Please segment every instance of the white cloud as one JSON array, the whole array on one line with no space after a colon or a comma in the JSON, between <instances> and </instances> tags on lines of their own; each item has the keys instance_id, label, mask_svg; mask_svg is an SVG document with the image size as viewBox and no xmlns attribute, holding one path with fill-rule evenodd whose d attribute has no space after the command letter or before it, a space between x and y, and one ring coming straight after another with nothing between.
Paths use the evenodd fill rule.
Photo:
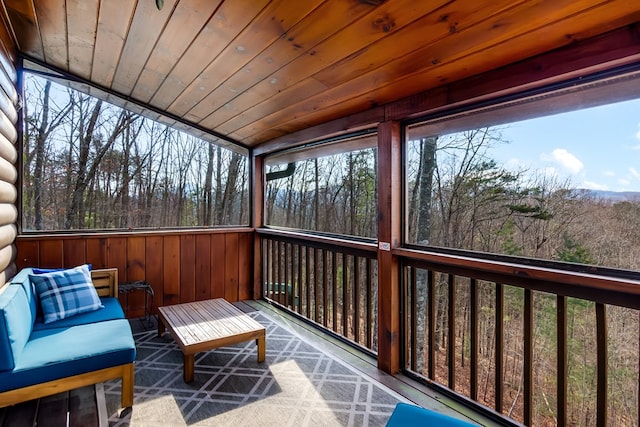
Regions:
<instances>
[{"instance_id":1,"label":"white cloud","mask_svg":"<svg viewBox=\"0 0 640 427\"><path fill-rule=\"evenodd\" d=\"M640 151L640 144L636 145L635 145L631 147L631 150L638 151ZM640 130L639 133L640 135Z\"/></svg>"},{"instance_id":2,"label":"white cloud","mask_svg":"<svg viewBox=\"0 0 640 427\"><path fill-rule=\"evenodd\" d=\"M625 187L630 185L632 183L629 180L625 179L618 179L618 181L617 181L620 185Z\"/></svg>"},{"instance_id":3,"label":"white cloud","mask_svg":"<svg viewBox=\"0 0 640 427\"><path fill-rule=\"evenodd\" d=\"M581 171L584 167L583 163L575 156L565 149L561 148L555 148L551 154L542 154L542 160L553 162L561 166L566 169L575 174Z\"/></svg>"},{"instance_id":4,"label":"white cloud","mask_svg":"<svg viewBox=\"0 0 640 427\"><path fill-rule=\"evenodd\" d=\"M637 179L640 179L640 172L634 168L632 167L629 168L629 174L630 172L631 176Z\"/></svg>"},{"instance_id":5,"label":"white cloud","mask_svg":"<svg viewBox=\"0 0 640 427\"><path fill-rule=\"evenodd\" d=\"M636 137L639 141L640 139L640 124L639 122L638 127L639 129L637 133L636 132Z\"/></svg>"},{"instance_id":6,"label":"white cloud","mask_svg":"<svg viewBox=\"0 0 640 427\"><path fill-rule=\"evenodd\" d=\"M607 185L603 184L599 184L591 181L584 181L582 185L583 188L594 190L598 190L605 191L609 189Z\"/></svg>"},{"instance_id":7,"label":"white cloud","mask_svg":"<svg viewBox=\"0 0 640 427\"><path fill-rule=\"evenodd\" d=\"M614 177L616 175L614 171L608 170L607 170L603 172L603 175L609 177Z\"/></svg>"}]
</instances>

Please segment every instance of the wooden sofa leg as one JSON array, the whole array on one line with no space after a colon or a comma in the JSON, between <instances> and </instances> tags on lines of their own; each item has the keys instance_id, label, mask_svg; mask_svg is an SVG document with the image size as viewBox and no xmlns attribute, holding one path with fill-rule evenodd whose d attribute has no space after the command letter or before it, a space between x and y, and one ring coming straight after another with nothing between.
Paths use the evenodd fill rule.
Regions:
<instances>
[{"instance_id":1,"label":"wooden sofa leg","mask_svg":"<svg viewBox=\"0 0 640 427\"><path fill-rule=\"evenodd\" d=\"M134 383L134 364L130 363L123 368L122 382L121 389L121 404L123 408L133 407Z\"/></svg>"}]
</instances>

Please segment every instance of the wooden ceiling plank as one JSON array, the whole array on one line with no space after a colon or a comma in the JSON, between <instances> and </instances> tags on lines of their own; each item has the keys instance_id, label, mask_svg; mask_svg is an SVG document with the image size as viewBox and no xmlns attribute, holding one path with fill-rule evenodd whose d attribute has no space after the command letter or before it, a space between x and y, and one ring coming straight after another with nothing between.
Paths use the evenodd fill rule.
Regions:
<instances>
[{"instance_id":1,"label":"wooden ceiling plank","mask_svg":"<svg viewBox=\"0 0 640 427\"><path fill-rule=\"evenodd\" d=\"M125 42L130 25L133 19L137 0L120 0L118 1L103 1L100 7L91 74L91 80L102 87L108 88L112 86L114 76Z\"/></svg>"},{"instance_id":2,"label":"wooden ceiling plank","mask_svg":"<svg viewBox=\"0 0 640 427\"><path fill-rule=\"evenodd\" d=\"M189 86L196 78L223 50L260 12L268 2L268 0L236 0L232 1L225 1L203 29L164 81L149 103L160 109L167 110L185 88Z\"/></svg>"},{"instance_id":3,"label":"wooden ceiling plank","mask_svg":"<svg viewBox=\"0 0 640 427\"><path fill-rule=\"evenodd\" d=\"M157 45L146 64L139 79L132 93L132 97L141 102L148 103L156 92L166 77L171 71L215 12L222 0L182 0L178 4L166 28L160 38Z\"/></svg>"},{"instance_id":4,"label":"wooden ceiling plank","mask_svg":"<svg viewBox=\"0 0 640 427\"><path fill-rule=\"evenodd\" d=\"M40 60L45 61L43 45L40 30L38 26L33 0L3 0L12 27L17 39L18 47L19 51Z\"/></svg>"},{"instance_id":5,"label":"wooden ceiling plank","mask_svg":"<svg viewBox=\"0 0 640 427\"><path fill-rule=\"evenodd\" d=\"M176 100L169 108L172 113L197 123L211 112L212 108L205 104L194 108L201 101L220 84L237 72L242 72L243 67L257 55L283 35L298 22L310 13L323 0L310 0L299 2L291 2L287 0L274 0L261 12L251 24L248 30L242 32L203 72Z\"/></svg>"},{"instance_id":6,"label":"wooden ceiling plank","mask_svg":"<svg viewBox=\"0 0 640 427\"><path fill-rule=\"evenodd\" d=\"M237 114L244 113L266 98L279 94L328 66L350 56L376 41L388 36L392 36L424 15L443 9L443 13L448 13L446 7L450 4L449 0L443 0L436 2L416 2L412 0L400 0L393 2L386 2L333 36L316 46L310 51L269 76L230 102L224 111L214 112L200 122L203 127L216 128Z\"/></svg>"},{"instance_id":7,"label":"wooden ceiling plank","mask_svg":"<svg viewBox=\"0 0 640 427\"><path fill-rule=\"evenodd\" d=\"M286 37L281 37L254 58L242 68L242 72L237 72L226 81L221 84L188 113L195 117L205 117L224 105L293 60L302 55L327 38L372 10L372 6L361 2L355 2L347 0L325 2L286 32ZM326 25L329 21L333 25Z\"/></svg>"},{"instance_id":8,"label":"wooden ceiling plank","mask_svg":"<svg viewBox=\"0 0 640 427\"><path fill-rule=\"evenodd\" d=\"M383 51L388 53L382 53L375 47L378 43L358 49L358 55L349 55L345 52L334 64L327 64L329 69L332 65L344 63L343 57L352 58L366 57L366 62L363 69L359 70L359 75L371 70L366 65L371 59L369 53L374 57L397 58L395 51L412 50L430 40L439 40L450 34L451 23L465 22L465 26L476 24L480 21L484 13L493 14L508 9L510 5L519 4L506 0L499 2L492 1L475 3L469 2L462 6L456 3L448 4L434 10L427 9L424 16L393 32L388 36L375 39L375 42L389 41L385 44L396 47ZM258 105L257 99L271 103L270 96L274 96L274 107L281 104L277 98L292 99L284 95L290 88L279 88L278 92L274 92L272 86L262 82L252 89L253 96L249 97L245 94L228 104L225 110L216 112L202 122L203 126L214 128L222 132L232 132L246 125L250 120L259 118L261 113L257 112L264 105ZM306 67L304 71L300 69L292 70L288 73L302 79L314 74L312 69ZM328 48L320 46L314 49L319 52L326 50L333 53L334 43L330 43ZM396 10L391 9L378 13L384 16L395 16ZM341 32L334 37L337 41L349 37ZM318 92L309 92L305 95L302 91L301 97L312 96ZM408 20L412 17L400 15L396 20L403 18ZM478 16L478 11L483 11L482 16ZM430 31L423 31L426 27Z\"/></svg>"},{"instance_id":9,"label":"wooden ceiling plank","mask_svg":"<svg viewBox=\"0 0 640 427\"><path fill-rule=\"evenodd\" d=\"M465 31L456 32L429 45L425 45L379 67L368 72L361 72L357 75L350 75L340 82L331 79L325 86L333 88L343 88L337 94L336 104L344 102L344 94L367 93L373 88L380 87L382 81L386 85L399 77L410 75L419 71L437 68L443 63L458 60L475 50L481 50L492 44L512 40L520 34L526 34L538 28L545 28L549 11L544 4L533 4L526 3L495 16L490 20L477 21L475 25L467 27ZM286 90L279 94L245 110L242 115L232 120L233 126L240 126L252 120L261 120L265 116L271 114L280 114L285 110L281 108L271 108L270 104L277 98L286 96L289 104L309 100L314 94L303 95L297 91L293 94ZM565 14L570 16L602 1L595 0L590 3L580 1L581 7L571 0L564 0L553 4L565 8ZM481 66L485 72L489 62L480 56L478 63L459 65L456 69L477 71ZM323 100L316 100L323 106L313 105L312 110L324 109L332 98L328 95L333 91L324 91L319 97ZM520 58L505 58L502 64L524 58L525 49L521 47L513 50L515 54L520 54ZM413 82L405 89L413 93L428 89L434 86L422 87ZM232 128L229 122L215 128L219 131L231 134L237 130ZM390 100L374 98L368 103L378 105ZM453 80L445 74L439 74L446 77L437 84L442 84ZM531 39L529 44L542 45L540 40ZM274 123L268 120L266 126L274 128ZM296 109L295 114L299 115L304 112ZM548 38L551 34L546 32L542 36ZM559 29L562 38L566 34ZM361 92L351 92L357 88ZM528 23L519 25L523 20ZM360 65L353 68L363 69ZM410 93L402 93L404 97Z\"/></svg>"},{"instance_id":10,"label":"wooden ceiling plank","mask_svg":"<svg viewBox=\"0 0 640 427\"><path fill-rule=\"evenodd\" d=\"M115 74L111 87L115 91L126 96L130 95L137 80L166 25L172 13L177 0L167 0L161 10L157 9L155 1L138 1L131 25Z\"/></svg>"},{"instance_id":11,"label":"wooden ceiling plank","mask_svg":"<svg viewBox=\"0 0 640 427\"><path fill-rule=\"evenodd\" d=\"M12 32L11 31L8 17L3 10L0 13L3 15L0 18L0 62L6 63L11 62L12 68L16 66L17 60L16 43ZM15 69L11 77L12 81L16 81Z\"/></svg>"},{"instance_id":12,"label":"wooden ceiling plank","mask_svg":"<svg viewBox=\"0 0 640 427\"><path fill-rule=\"evenodd\" d=\"M100 0L67 0L68 53L69 59L69 69L75 74L85 79L91 79L92 63L93 61L97 27L100 4Z\"/></svg>"},{"instance_id":13,"label":"wooden ceiling plank","mask_svg":"<svg viewBox=\"0 0 640 427\"><path fill-rule=\"evenodd\" d=\"M307 126L311 123L318 123L334 119L338 113L334 114L333 105L339 104L341 108L356 111L368 108L372 103L381 104L397 99L399 94L404 97L418 92L421 87L428 89L443 85L441 75L450 75L453 82L479 73L461 69L454 61L436 67L409 74L404 74L402 78L384 85L373 90L369 79L357 79L271 115L230 134L243 141L265 141L272 129L277 129L281 132L291 132ZM586 13L571 16L542 27L481 51L474 52L468 60L484 64L484 71L488 71L513 62L516 57L526 58L550 50L544 46L560 46L569 44L576 40L589 38L623 25L628 25L640 19L640 12L630 5L615 8L605 7L594 8ZM572 39L567 39L564 31L570 22L574 30ZM608 25L594 25L594 21L602 20L611 23ZM345 100L343 93L360 94Z\"/></svg>"},{"instance_id":14,"label":"wooden ceiling plank","mask_svg":"<svg viewBox=\"0 0 640 427\"><path fill-rule=\"evenodd\" d=\"M67 36L67 28L66 7L65 2L40 1L35 3L35 9L38 23L40 27L41 31L44 56L49 63L65 71L69 71Z\"/></svg>"},{"instance_id":15,"label":"wooden ceiling plank","mask_svg":"<svg viewBox=\"0 0 640 427\"><path fill-rule=\"evenodd\" d=\"M338 84L372 70L399 57L403 57L419 49L425 50L425 47L433 45L444 39L455 37L464 37L464 32L484 22L493 23L504 19L508 15L517 13L517 11L531 9L526 1L499 1L486 0L466 3L463 8L457 3L450 4L432 14L428 14L392 35L379 40L363 49L356 54L345 58L319 71L313 76L326 84L333 85Z\"/></svg>"}]
</instances>

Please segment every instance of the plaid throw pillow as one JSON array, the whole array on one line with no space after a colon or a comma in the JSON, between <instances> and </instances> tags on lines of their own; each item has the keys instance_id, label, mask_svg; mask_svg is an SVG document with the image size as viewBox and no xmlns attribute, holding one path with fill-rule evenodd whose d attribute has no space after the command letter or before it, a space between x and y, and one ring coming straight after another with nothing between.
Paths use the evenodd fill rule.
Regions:
<instances>
[{"instance_id":1,"label":"plaid throw pillow","mask_svg":"<svg viewBox=\"0 0 640 427\"><path fill-rule=\"evenodd\" d=\"M96 310L103 307L92 282L87 264L71 269L36 275L29 275L31 281L34 286L42 307L44 318L44 324L70 317L77 314Z\"/></svg>"}]
</instances>

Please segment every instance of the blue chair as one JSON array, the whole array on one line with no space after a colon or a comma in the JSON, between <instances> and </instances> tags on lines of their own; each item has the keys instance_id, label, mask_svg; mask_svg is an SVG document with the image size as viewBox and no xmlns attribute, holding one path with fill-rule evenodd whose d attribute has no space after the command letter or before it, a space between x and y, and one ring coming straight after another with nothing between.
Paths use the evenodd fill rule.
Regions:
<instances>
[{"instance_id":1,"label":"blue chair","mask_svg":"<svg viewBox=\"0 0 640 427\"><path fill-rule=\"evenodd\" d=\"M429 426L471 427L475 427L473 424L430 410L416 406L403 403L398 403L385 427Z\"/></svg>"}]
</instances>

